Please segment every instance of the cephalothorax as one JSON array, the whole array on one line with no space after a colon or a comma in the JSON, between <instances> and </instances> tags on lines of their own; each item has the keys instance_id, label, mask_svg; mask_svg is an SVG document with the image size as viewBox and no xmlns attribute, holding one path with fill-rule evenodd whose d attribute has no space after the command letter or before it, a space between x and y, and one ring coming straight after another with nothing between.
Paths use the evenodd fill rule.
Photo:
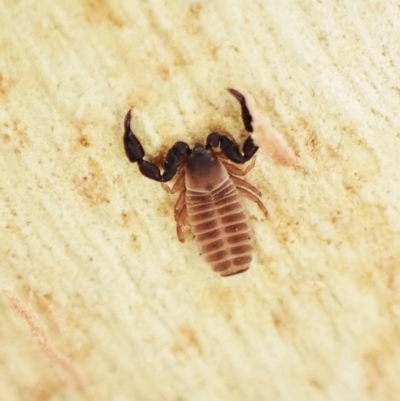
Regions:
<instances>
[{"instance_id":1,"label":"cephalothorax","mask_svg":"<svg viewBox=\"0 0 400 401\"><path fill-rule=\"evenodd\" d=\"M242 272L248 269L251 261L253 247L251 229L240 194L256 203L267 216L267 210L259 198L261 194L256 188L242 179L252 168L255 160L243 170L231 163L244 164L254 156L258 149L251 136L245 140L241 153L237 144L227 136L214 132L208 135L205 146L196 143L192 150L185 142L178 141L167 153L162 173L157 165L143 159L145 154L142 145L130 128L131 118L131 110L129 110L124 121L124 144L126 155L130 161L138 163L139 169L144 176L162 183L164 189L171 193L181 192L174 208L178 239L183 242L184 238L182 229L187 219L204 257L220 275L226 276ZM246 131L253 132L252 119L244 96L235 89L227 89L240 102L243 121ZM178 178L171 189L163 183L171 180L178 172ZM219 146L220 152L213 151Z\"/></svg>"}]
</instances>

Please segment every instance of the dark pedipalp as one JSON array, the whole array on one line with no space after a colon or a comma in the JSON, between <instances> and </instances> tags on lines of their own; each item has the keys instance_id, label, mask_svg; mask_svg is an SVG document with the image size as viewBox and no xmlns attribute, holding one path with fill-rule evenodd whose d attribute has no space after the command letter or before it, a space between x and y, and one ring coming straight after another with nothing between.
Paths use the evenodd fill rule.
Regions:
<instances>
[{"instance_id":1,"label":"dark pedipalp","mask_svg":"<svg viewBox=\"0 0 400 401\"><path fill-rule=\"evenodd\" d=\"M252 122L253 120L251 115L246 104L246 101L244 95L240 93L240 92L236 90L231 88L227 88L228 92L234 96L239 102L241 107L242 118L246 131L251 132L253 132Z\"/></svg>"},{"instance_id":2,"label":"dark pedipalp","mask_svg":"<svg viewBox=\"0 0 400 401\"><path fill-rule=\"evenodd\" d=\"M241 164L246 162L254 156L258 149L250 135L244 143L241 152L237 144L232 140L226 136L215 132L209 134L206 140L206 146L196 144L192 151L186 143L181 141L176 142L169 150L166 156L163 167L164 172L161 172L159 167L154 163L144 160L145 152L140 142L130 127L131 121L131 110L129 110L124 120L124 135L123 140L125 152L130 162L137 163L140 171L143 175L153 180L161 182L166 182L172 179L178 171L181 161L185 158L201 148L205 151L219 146L222 152L230 161ZM226 89L240 102L242 118L246 131L253 132L252 122L252 118L246 103L245 97L238 91L231 88ZM200 167L201 163L201 159L196 164Z\"/></svg>"},{"instance_id":3,"label":"dark pedipalp","mask_svg":"<svg viewBox=\"0 0 400 401\"><path fill-rule=\"evenodd\" d=\"M250 135L244 143L242 148L243 154L241 153L237 144L226 136L215 132L209 134L206 141L207 145L205 146L214 148L219 146L224 155L233 162L241 164L246 162L254 156L258 149ZM228 92L232 94L240 103L242 118L246 131L253 132L252 122L252 118L245 101L245 97L238 91L234 89L228 88Z\"/></svg>"},{"instance_id":4,"label":"dark pedipalp","mask_svg":"<svg viewBox=\"0 0 400 401\"><path fill-rule=\"evenodd\" d=\"M124 120L124 135L123 139L125 152L130 162L137 162L144 157L144 152L143 148L141 144L137 138L131 130L130 126L131 118L131 110L129 110Z\"/></svg>"},{"instance_id":5,"label":"dark pedipalp","mask_svg":"<svg viewBox=\"0 0 400 401\"><path fill-rule=\"evenodd\" d=\"M245 163L252 158L259 148L254 144L252 137L247 138L243 146L243 153L242 155L237 144L226 136L215 132L212 133L207 136L207 146L208 148L220 146L221 150L226 157L230 160L236 163L241 164Z\"/></svg>"},{"instance_id":6,"label":"dark pedipalp","mask_svg":"<svg viewBox=\"0 0 400 401\"><path fill-rule=\"evenodd\" d=\"M123 140L125 152L128 158L132 162L137 162L141 173L148 178L161 182L166 182L172 179L178 171L181 159L187 156L190 152L189 146L184 142L180 141L176 142L172 148L168 152L163 167L164 171L162 174L158 166L153 163L143 160L145 154L142 145L133 132L130 127L131 119L131 110L129 110L124 120L124 136Z\"/></svg>"}]
</instances>

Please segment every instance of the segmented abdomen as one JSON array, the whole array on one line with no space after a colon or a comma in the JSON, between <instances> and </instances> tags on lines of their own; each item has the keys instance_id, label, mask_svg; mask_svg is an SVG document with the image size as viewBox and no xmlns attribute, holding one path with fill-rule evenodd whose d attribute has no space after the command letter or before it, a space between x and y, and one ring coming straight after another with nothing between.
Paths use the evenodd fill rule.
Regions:
<instances>
[{"instance_id":1,"label":"segmented abdomen","mask_svg":"<svg viewBox=\"0 0 400 401\"><path fill-rule=\"evenodd\" d=\"M201 251L207 262L211 264L212 268L223 276L227 276L247 270L252 259L252 238L251 231L241 199L237 189L230 178L228 177L221 186L210 192L198 192L190 190L186 190L186 203L188 218L192 232L195 236Z\"/></svg>"}]
</instances>

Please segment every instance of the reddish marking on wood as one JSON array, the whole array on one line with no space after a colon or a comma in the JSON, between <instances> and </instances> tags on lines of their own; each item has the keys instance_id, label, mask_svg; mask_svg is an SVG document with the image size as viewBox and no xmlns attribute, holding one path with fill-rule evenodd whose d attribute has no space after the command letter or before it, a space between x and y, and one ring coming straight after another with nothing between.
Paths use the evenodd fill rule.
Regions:
<instances>
[{"instance_id":1,"label":"reddish marking on wood","mask_svg":"<svg viewBox=\"0 0 400 401\"><path fill-rule=\"evenodd\" d=\"M55 368L66 383L71 384L75 387L79 388L83 388L83 378L68 358L54 348L47 337L46 326L36 313L27 307L21 298L7 290L2 290L3 294L8 300L13 310L24 320L28 323L33 339Z\"/></svg>"},{"instance_id":2,"label":"reddish marking on wood","mask_svg":"<svg viewBox=\"0 0 400 401\"><path fill-rule=\"evenodd\" d=\"M264 151L270 154L277 164L296 167L299 163L298 159L292 147L287 142L283 136L278 131L274 129L268 117L263 114L257 107L254 99L251 95L247 94L245 96L247 106L252 117L253 132L251 135L254 142L258 146Z\"/></svg>"}]
</instances>

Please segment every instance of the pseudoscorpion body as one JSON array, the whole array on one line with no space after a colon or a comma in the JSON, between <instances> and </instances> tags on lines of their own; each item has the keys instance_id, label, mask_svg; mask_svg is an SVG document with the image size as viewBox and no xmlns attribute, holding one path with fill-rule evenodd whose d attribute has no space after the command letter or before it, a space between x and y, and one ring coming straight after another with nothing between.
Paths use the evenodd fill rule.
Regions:
<instances>
[{"instance_id":1,"label":"pseudoscorpion body","mask_svg":"<svg viewBox=\"0 0 400 401\"><path fill-rule=\"evenodd\" d=\"M165 172L161 173L159 167L143 159L144 151L140 142L130 128L131 112L128 111L124 124L124 145L128 159L132 162L137 162L141 173L148 178L164 183L172 179L178 171L180 175L171 189L163 184L164 188L171 193L181 192L174 209L179 241L184 241L182 228L187 219L201 251L207 262L211 264L212 268L222 276L228 276L248 270L252 259L253 245L251 229L243 204L241 195L257 203L261 210L267 215L267 210L259 198L261 194L258 189L239 177L246 175L254 165L254 161L243 170L231 163L242 164L250 160L258 149L250 135L243 145L243 155L239 150L238 145L226 136L215 132L208 135L205 146L197 144L191 150L185 142L178 142L168 151L163 167ZM246 104L245 97L239 92L233 89L227 90L240 102L244 126L248 132L252 132L252 119ZM213 151L219 146L220 152Z\"/></svg>"}]
</instances>

